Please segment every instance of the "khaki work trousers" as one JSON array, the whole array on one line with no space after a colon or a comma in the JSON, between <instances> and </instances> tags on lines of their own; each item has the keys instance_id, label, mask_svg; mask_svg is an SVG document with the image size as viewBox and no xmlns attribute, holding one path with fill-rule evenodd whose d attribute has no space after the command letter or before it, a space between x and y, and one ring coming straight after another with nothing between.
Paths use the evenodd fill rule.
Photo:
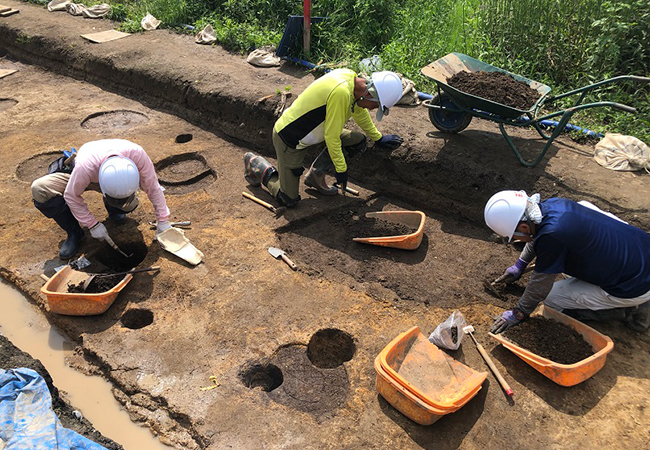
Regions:
<instances>
[{"instance_id":1,"label":"khaki work trousers","mask_svg":"<svg viewBox=\"0 0 650 450\"><path fill-rule=\"evenodd\" d=\"M309 148L297 149L287 146L277 133L274 131L272 137L273 143L276 153L278 175L273 175L266 186L275 198L280 190L286 195L292 199L297 199L299 194L299 189L300 177L304 169L303 163L308 152ZM344 156L348 157L345 147L356 145L367 138L362 133L345 129L341 132L341 140Z\"/></svg>"}]
</instances>

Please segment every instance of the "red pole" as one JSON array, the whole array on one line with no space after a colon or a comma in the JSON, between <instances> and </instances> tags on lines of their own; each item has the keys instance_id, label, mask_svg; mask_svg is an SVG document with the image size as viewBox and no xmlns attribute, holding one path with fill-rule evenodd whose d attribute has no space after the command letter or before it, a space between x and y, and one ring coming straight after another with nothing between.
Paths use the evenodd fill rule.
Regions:
<instances>
[{"instance_id":1,"label":"red pole","mask_svg":"<svg viewBox=\"0 0 650 450\"><path fill-rule=\"evenodd\" d=\"M303 30L303 45L304 53L309 55L310 51L310 35L311 13L311 0L303 0L303 15L304 19Z\"/></svg>"}]
</instances>

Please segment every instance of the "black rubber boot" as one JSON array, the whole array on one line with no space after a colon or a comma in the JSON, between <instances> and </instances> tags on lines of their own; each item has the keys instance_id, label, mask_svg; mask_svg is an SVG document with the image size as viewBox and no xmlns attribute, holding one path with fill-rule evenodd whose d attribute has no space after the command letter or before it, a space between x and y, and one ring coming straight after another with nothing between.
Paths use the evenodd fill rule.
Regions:
<instances>
[{"instance_id":1,"label":"black rubber boot","mask_svg":"<svg viewBox=\"0 0 650 450\"><path fill-rule=\"evenodd\" d=\"M633 308L630 314L626 319L625 323L629 328L634 330L638 332L644 332L650 328L650 301L649 301L637 306Z\"/></svg>"},{"instance_id":2,"label":"black rubber boot","mask_svg":"<svg viewBox=\"0 0 650 450\"><path fill-rule=\"evenodd\" d=\"M73 215L64 200L60 195L44 203L34 202L36 208L43 213L46 217L54 219L57 224L67 233L67 239L60 248L59 257L62 259L68 259L77 253L85 235L77 220Z\"/></svg>"},{"instance_id":3,"label":"black rubber boot","mask_svg":"<svg viewBox=\"0 0 650 450\"><path fill-rule=\"evenodd\" d=\"M124 223L126 219L126 213L123 211L108 204L104 201L105 208L109 214L109 219L111 219L114 223L119 224Z\"/></svg>"},{"instance_id":4,"label":"black rubber boot","mask_svg":"<svg viewBox=\"0 0 650 450\"><path fill-rule=\"evenodd\" d=\"M251 152L247 152L244 156L245 170L245 178L247 182L253 186L258 186L262 185L267 186L269 180L273 174L277 173L276 168L271 165L267 160L260 156L256 155Z\"/></svg>"},{"instance_id":5,"label":"black rubber boot","mask_svg":"<svg viewBox=\"0 0 650 450\"><path fill-rule=\"evenodd\" d=\"M323 195L337 195L338 191L336 187L328 185L325 179L326 174L332 172L334 168L333 163L326 148L317 157L313 162L305 177L304 182L306 186L314 188Z\"/></svg>"}]
</instances>

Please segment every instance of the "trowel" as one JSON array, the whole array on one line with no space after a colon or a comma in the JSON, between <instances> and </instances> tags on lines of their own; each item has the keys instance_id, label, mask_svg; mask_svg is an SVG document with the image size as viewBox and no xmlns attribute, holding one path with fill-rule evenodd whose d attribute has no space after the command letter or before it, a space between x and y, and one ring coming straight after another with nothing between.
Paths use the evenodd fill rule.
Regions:
<instances>
[{"instance_id":1,"label":"trowel","mask_svg":"<svg viewBox=\"0 0 650 450\"><path fill-rule=\"evenodd\" d=\"M119 248L111 238L107 236L105 240L107 243L109 245L127 259L134 255L133 254L129 255L128 255Z\"/></svg>"},{"instance_id":2,"label":"trowel","mask_svg":"<svg viewBox=\"0 0 650 450\"><path fill-rule=\"evenodd\" d=\"M274 247L269 247L268 251L275 259L279 259L280 257L293 271L297 270L297 267L293 262L286 254L284 251L278 248Z\"/></svg>"}]
</instances>

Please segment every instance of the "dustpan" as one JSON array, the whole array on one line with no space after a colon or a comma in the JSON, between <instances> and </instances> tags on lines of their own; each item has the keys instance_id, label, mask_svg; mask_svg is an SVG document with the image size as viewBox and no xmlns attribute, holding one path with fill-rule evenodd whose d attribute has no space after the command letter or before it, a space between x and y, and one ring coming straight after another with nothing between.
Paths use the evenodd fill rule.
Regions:
<instances>
[{"instance_id":1,"label":"dustpan","mask_svg":"<svg viewBox=\"0 0 650 450\"><path fill-rule=\"evenodd\" d=\"M47 281L41 289L41 293L46 296L48 303L51 312L64 315L86 316L102 314L110 307L118 295L131 280L133 276L128 274L116 285L108 291L101 293L71 293L67 292L68 284L79 284L88 278L88 273L75 270L69 266L65 266Z\"/></svg>"},{"instance_id":2,"label":"dustpan","mask_svg":"<svg viewBox=\"0 0 650 450\"><path fill-rule=\"evenodd\" d=\"M185 236L184 231L177 228L172 227L157 235L156 239L157 239L163 249L171 253L172 253L191 264L196 265L200 263L204 257L203 253L196 249Z\"/></svg>"},{"instance_id":3,"label":"dustpan","mask_svg":"<svg viewBox=\"0 0 650 450\"><path fill-rule=\"evenodd\" d=\"M402 224L414 229L414 232L406 235L358 238L353 238L353 241L361 243L402 249L411 250L415 250L420 246L423 236L423 231L426 217L424 213L420 211L382 211L378 212L368 212L365 216L369 218L375 218L395 223Z\"/></svg>"},{"instance_id":4,"label":"dustpan","mask_svg":"<svg viewBox=\"0 0 650 450\"><path fill-rule=\"evenodd\" d=\"M581 322L551 308L542 305L530 316L540 316L560 322L572 328L581 335L592 347L594 354L574 364L561 364L542 357L523 348L501 335L488 334L494 339L535 369L556 383L563 386L568 387L581 383L594 375L604 366L607 355L613 350L614 344L612 339Z\"/></svg>"}]
</instances>

